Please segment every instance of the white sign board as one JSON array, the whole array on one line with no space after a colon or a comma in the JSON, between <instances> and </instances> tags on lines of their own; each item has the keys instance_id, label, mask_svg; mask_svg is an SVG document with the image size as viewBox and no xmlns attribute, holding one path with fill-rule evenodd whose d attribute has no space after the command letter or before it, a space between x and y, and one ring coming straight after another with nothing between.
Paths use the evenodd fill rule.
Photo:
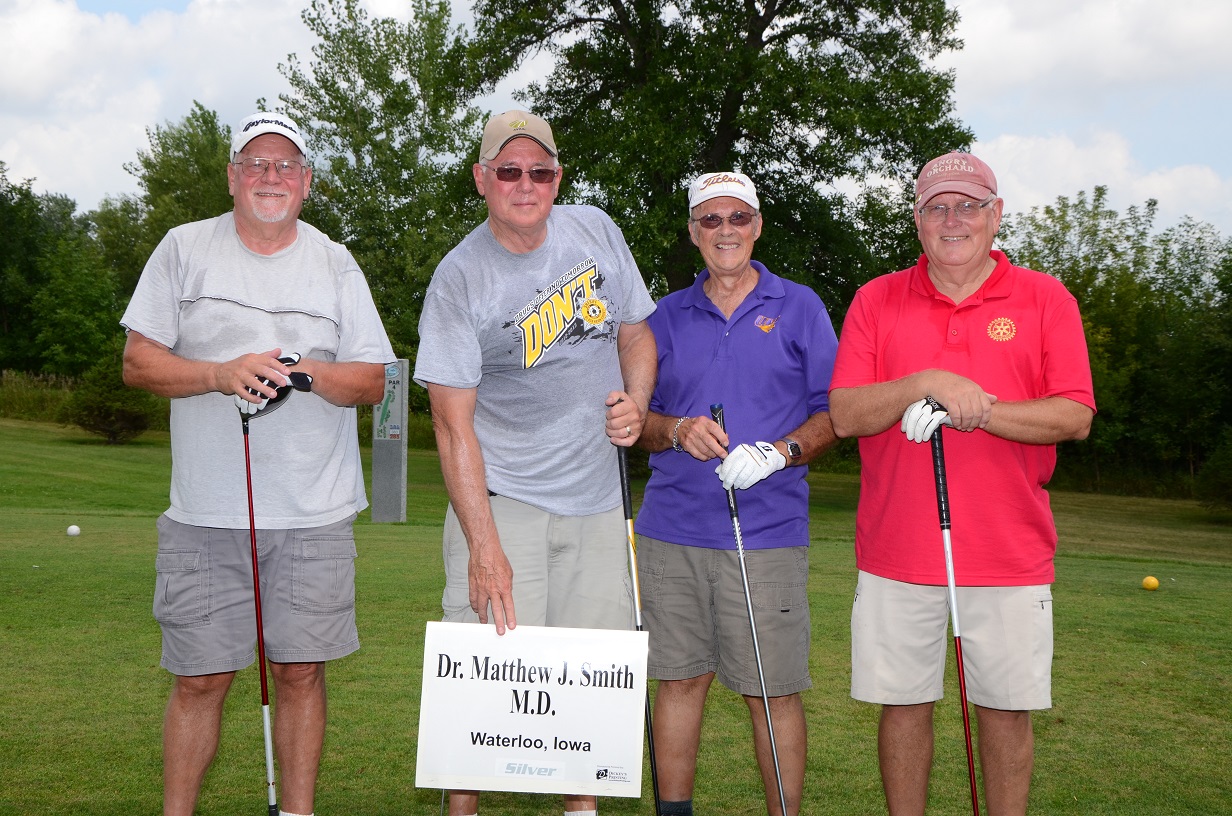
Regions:
<instances>
[{"instance_id":1,"label":"white sign board","mask_svg":"<svg viewBox=\"0 0 1232 816\"><path fill-rule=\"evenodd\" d=\"M426 630L416 772L416 787L640 797L648 637L645 632L519 626L498 637L492 625L428 622Z\"/></svg>"}]
</instances>

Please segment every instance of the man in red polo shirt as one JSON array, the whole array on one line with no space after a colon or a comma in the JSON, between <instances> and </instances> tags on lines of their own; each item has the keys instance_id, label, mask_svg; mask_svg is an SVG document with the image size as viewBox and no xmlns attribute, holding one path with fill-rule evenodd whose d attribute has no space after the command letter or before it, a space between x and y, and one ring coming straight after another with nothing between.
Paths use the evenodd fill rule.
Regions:
<instances>
[{"instance_id":1,"label":"man in red polo shirt","mask_svg":"<svg viewBox=\"0 0 1232 816\"><path fill-rule=\"evenodd\" d=\"M1050 589L1057 536L1044 486L1053 475L1057 442L1086 438L1095 408L1086 344L1076 300L1054 277L1015 266L992 245L1001 223L1003 205L992 169L971 154L951 153L926 163L917 180L914 218L923 252L916 266L875 279L858 290L843 326L830 392L831 419L838 437L860 437L862 472L855 544L859 574L852 620L853 698L882 705L878 754L890 814L924 814L933 749L932 706L942 695L948 615L947 582L928 439L939 423L949 424L946 458L952 521L952 542L968 693L977 713L980 762L989 814L1025 814L1033 762L1031 710L1051 707L1052 609ZM932 411L923 398L931 397L946 410Z\"/></svg>"}]
</instances>

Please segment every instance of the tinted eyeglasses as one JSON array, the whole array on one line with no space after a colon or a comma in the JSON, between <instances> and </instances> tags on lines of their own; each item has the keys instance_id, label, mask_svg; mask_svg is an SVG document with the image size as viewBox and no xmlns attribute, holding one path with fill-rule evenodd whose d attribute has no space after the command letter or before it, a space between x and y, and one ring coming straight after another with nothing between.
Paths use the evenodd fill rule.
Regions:
<instances>
[{"instance_id":1,"label":"tinted eyeglasses","mask_svg":"<svg viewBox=\"0 0 1232 816\"><path fill-rule=\"evenodd\" d=\"M752 223L757 214L743 211L736 211L725 218L717 214L709 214L691 220L696 223L700 224L703 229L711 230L719 228L725 220L732 226L737 228L746 226Z\"/></svg>"},{"instance_id":2,"label":"tinted eyeglasses","mask_svg":"<svg viewBox=\"0 0 1232 816\"><path fill-rule=\"evenodd\" d=\"M549 184L558 176L560 168L548 168L538 167L524 171L521 167L511 166L498 166L494 167L483 165L494 172L498 180L505 182L517 182L522 176L524 172L528 174L532 182L536 184Z\"/></svg>"}]
</instances>

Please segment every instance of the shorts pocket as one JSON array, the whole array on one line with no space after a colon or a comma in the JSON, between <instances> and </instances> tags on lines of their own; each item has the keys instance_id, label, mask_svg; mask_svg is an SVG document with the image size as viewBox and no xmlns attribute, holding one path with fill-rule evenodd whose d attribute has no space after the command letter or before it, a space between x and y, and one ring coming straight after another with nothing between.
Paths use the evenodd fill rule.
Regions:
<instances>
[{"instance_id":1,"label":"shorts pocket","mask_svg":"<svg viewBox=\"0 0 1232 816\"><path fill-rule=\"evenodd\" d=\"M781 580L761 581L755 580L756 576L750 577L750 593L754 606L759 609L787 612L808 606L807 587L808 564L806 548L798 547L775 550L754 551L762 556L757 567L757 572L780 578Z\"/></svg>"},{"instance_id":2,"label":"shorts pocket","mask_svg":"<svg viewBox=\"0 0 1232 816\"><path fill-rule=\"evenodd\" d=\"M750 583L750 594L754 605L757 609L772 610L785 612L797 609L807 604L807 593L805 584L787 583L766 583Z\"/></svg>"},{"instance_id":3,"label":"shorts pocket","mask_svg":"<svg viewBox=\"0 0 1232 816\"><path fill-rule=\"evenodd\" d=\"M206 589L206 571L201 553L197 551L168 550L159 552L156 558L156 588L153 606L154 617L161 624L169 627L186 628L208 624Z\"/></svg>"},{"instance_id":4,"label":"shorts pocket","mask_svg":"<svg viewBox=\"0 0 1232 816\"><path fill-rule=\"evenodd\" d=\"M309 536L304 537L298 552L294 571L292 609L296 614L322 615L335 614L353 609L356 548L353 536Z\"/></svg>"}]
</instances>

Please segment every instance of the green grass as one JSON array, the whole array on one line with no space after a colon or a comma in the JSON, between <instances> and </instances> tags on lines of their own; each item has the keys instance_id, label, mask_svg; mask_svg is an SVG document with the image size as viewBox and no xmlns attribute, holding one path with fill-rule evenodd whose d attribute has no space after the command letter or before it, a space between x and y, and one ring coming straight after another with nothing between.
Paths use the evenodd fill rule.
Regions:
<instances>
[{"instance_id":1,"label":"green grass","mask_svg":"<svg viewBox=\"0 0 1232 816\"><path fill-rule=\"evenodd\" d=\"M159 631L150 613L157 514L166 506L170 459L166 433L148 433L132 445L108 446L79 430L0 419L0 640L6 657L0 673L0 814L155 814L161 799L161 716L172 679L159 666ZM1232 517L1208 514L1194 503L1057 493L1053 500L1062 541L1054 590L1057 637L1053 710L1035 715L1037 760L1031 812L1043 814L1227 814L1232 795L1232 719L1228 702L1232 675ZM357 525L360 653L330 665L330 722L319 784L318 814L436 814L440 792L413 787L424 623L438 618L442 578L439 537L445 497L434 452L411 451L407 524ZM849 617L855 575L852 546L857 479L849 475L813 474L811 576L813 689L804 696L811 735L805 814L884 813L875 755L876 709L849 700ZM744 702L717 685L709 700L696 798L699 814L764 814ZM221 748L201 794L199 814L257 813L264 803L264 770L257 672L240 672L227 705ZM937 747L929 814L969 814L961 719L952 685L937 711ZM559 798L495 793L484 795L485 813L559 814ZM605 799L603 813L649 813L648 771L644 800ZM1161 579L1160 591L1144 592L1138 584L1149 573ZM68 524L81 525L81 537L66 537Z\"/></svg>"}]
</instances>

